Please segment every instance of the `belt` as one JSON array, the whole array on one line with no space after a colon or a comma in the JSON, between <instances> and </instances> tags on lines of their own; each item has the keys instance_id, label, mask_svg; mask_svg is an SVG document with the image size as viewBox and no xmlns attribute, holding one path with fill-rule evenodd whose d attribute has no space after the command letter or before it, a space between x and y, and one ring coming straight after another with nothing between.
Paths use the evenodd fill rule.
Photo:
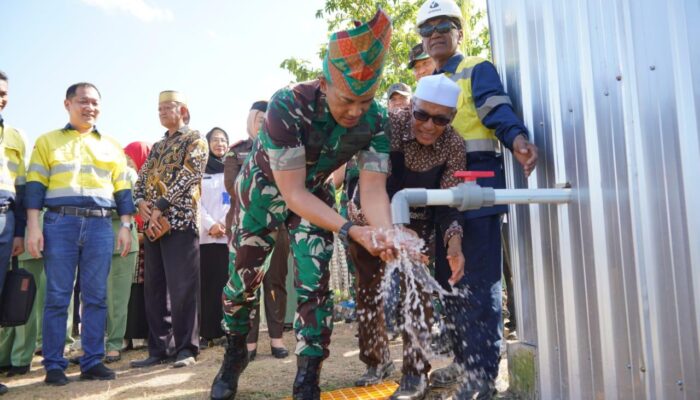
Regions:
<instances>
[{"instance_id":1,"label":"belt","mask_svg":"<svg viewBox=\"0 0 700 400\"><path fill-rule=\"evenodd\" d=\"M496 152L498 148L498 145L496 141L492 139L474 139L470 140L465 140L466 153L475 152Z\"/></svg>"},{"instance_id":2,"label":"belt","mask_svg":"<svg viewBox=\"0 0 700 400\"><path fill-rule=\"evenodd\" d=\"M49 211L58 213L64 215L84 217L111 217L111 210L103 208L84 208L69 206L59 206L57 207L48 207Z\"/></svg>"}]
</instances>

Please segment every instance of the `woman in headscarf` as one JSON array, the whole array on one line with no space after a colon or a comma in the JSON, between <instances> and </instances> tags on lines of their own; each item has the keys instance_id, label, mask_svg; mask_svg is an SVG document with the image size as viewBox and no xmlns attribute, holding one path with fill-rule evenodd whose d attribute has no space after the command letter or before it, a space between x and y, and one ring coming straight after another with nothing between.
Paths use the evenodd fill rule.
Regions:
<instances>
[{"instance_id":1,"label":"woman in headscarf","mask_svg":"<svg viewBox=\"0 0 700 400\"><path fill-rule=\"evenodd\" d=\"M224 181L224 156L228 148L228 135L223 129L216 127L207 133L206 137L209 147L209 155L205 171L202 178L202 184L200 204L200 265L201 299L200 337L210 345L214 339L223 337L224 333L221 327L222 313L221 293L228 279L228 249L226 231L226 215L230 207L230 197L225 188Z\"/></svg>"},{"instance_id":2,"label":"woman in headscarf","mask_svg":"<svg viewBox=\"0 0 700 400\"><path fill-rule=\"evenodd\" d=\"M144 250L143 243L144 237L143 235L144 225L143 221L138 214L135 218L138 234L138 257L135 266L132 270L131 295L129 299L126 329L124 337L128 342L127 348L132 348L137 347L133 340L138 340L145 341L148 337L148 325L145 313L144 290ZM127 163L130 168L130 173L134 176L131 183L135 182L136 177L142 166L146 161L151 148L150 144L143 142L133 142L125 147L124 151L127 157Z\"/></svg>"}]
</instances>

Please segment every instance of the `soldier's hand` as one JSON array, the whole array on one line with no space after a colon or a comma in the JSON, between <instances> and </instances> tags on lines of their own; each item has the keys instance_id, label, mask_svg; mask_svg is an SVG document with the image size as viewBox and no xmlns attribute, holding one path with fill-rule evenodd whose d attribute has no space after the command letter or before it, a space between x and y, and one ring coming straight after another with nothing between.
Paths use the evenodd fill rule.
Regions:
<instances>
[{"instance_id":1,"label":"soldier's hand","mask_svg":"<svg viewBox=\"0 0 700 400\"><path fill-rule=\"evenodd\" d=\"M379 256L383 259L385 258L381 255L389 249L387 245L387 238L386 234L380 232L375 228L364 226L353 225L348 232L350 238L362 246L373 256Z\"/></svg>"},{"instance_id":2,"label":"soldier's hand","mask_svg":"<svg viewBox=\"0 0 700 400\"><path fill-rule=\"evenodd\" d=\"M538 157L538 150L537 146L527 140L527 138L523 135L518 135L513 142L512 149L513 154L516 159L521 165L524 171L525 176L528 177L535 168Z\"/></svg>"}]
</instances>

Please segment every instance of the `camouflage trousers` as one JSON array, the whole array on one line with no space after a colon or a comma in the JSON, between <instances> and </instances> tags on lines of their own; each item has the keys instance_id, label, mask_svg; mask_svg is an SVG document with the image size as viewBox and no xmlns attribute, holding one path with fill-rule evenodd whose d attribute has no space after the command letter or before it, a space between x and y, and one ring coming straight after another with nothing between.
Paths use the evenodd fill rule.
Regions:
<instances>
[{"instance_id":1,"label":"camouflage trousers","mask_svg":"<svg viewBox=\"0 0 700 400\"><path fill-rule=\"evenodd\" d=\"M294 329L297 340L296 355L327 358L332 326L333 295L329 287L330 271L329 266L333 250L333 234L312 224L289 211L276 186L254 171L238 178L236 184L237 198L234 205L233 233L229 267L229 280L223 291L224 317L222 323L223 330L228 334L246 335L251 328L260 294L260 287L266 272L264 262L273 249L279 225L285 224L289 232L290 248L294 258L294 282L298 297L297 310L294 321ZM327 204L333 206L333 189L325 186L321 192L314 194Z\"/></svg>"}]
</instances>

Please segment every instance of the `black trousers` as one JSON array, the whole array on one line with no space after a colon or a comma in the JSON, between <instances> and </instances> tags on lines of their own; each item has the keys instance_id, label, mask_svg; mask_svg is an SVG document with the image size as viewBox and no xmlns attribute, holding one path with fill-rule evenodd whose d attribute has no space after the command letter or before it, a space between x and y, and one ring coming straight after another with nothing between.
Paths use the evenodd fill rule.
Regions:
<instances>
[{"instance_id":1,"label":"black trousers","mask_svg":"<svg viewBox=\"0 0 700 400\"><path fill-rule=\"evenodd\" d=\"M200 305L201 309L200 316L200 336L204 339L209 340L219 338L225 335L221 325L223 317L222 298L222 291L229 278L228 271L228 262L229 252L227 244L215 243L206 244L200 245L200 251L201 265L200 263L201 290Z\"/></svg>"},{"instance_id":2,"label":"black trousers","mask_svg":"<svg viewBox=\"0 0 700 400\"><path fill-rule=\"evenodd\" d=\"M197 355L199 350L198 300L200 289L200 256L198 235L190 230L185 231L172 231L155 242L145 241L145 266L144 281L146 312L149 329L148 345L149 355L159 357L173 356L186 349Z\"/></svg>"}]
</instances>

